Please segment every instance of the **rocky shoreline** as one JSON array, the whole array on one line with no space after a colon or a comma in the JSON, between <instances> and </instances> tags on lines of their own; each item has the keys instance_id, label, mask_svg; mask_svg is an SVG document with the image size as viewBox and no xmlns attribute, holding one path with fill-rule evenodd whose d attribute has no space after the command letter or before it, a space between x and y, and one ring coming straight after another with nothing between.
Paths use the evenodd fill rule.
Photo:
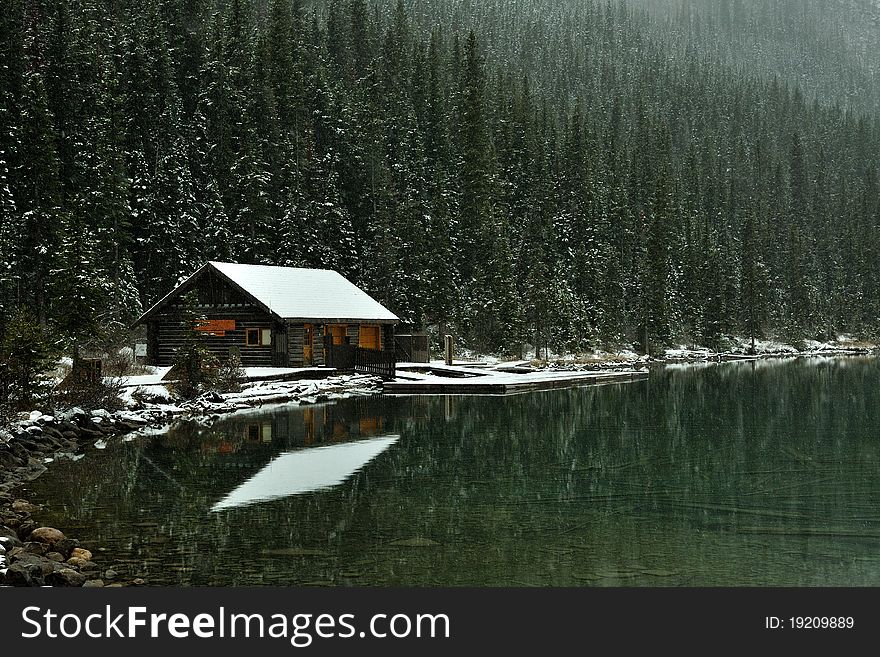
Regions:
<instances>
[{"instance_id":1,"label":"rocky shoreline","mask_svg":"<svg viewBox=\"0 0 880 657\"><path fill-rule=\"evenodd\" d=\"M74 407L52 416L39 411L20 415L12 425L0 431L0 586L55 586L90 587L143 585L147 583L135 572L128 572L124 566L102 558L102 549L88 549L56 528L41 526L38 520L40 507L15 495L15 489L22 484L34 480L47 470L47 463L61 456L75 457L88 444L105 444L110 440L132 434L161 430L176 421L199 418L212 422L224 415L269 404L290 403L309 404L356 395L377 394L381 389L381 380L365 375L340 375L320 380L256 383L237 393L207 393L193 400L178 404L131 401L127 409L114 412L99 409L88 412Z\"/></svg>"}]
</instances>

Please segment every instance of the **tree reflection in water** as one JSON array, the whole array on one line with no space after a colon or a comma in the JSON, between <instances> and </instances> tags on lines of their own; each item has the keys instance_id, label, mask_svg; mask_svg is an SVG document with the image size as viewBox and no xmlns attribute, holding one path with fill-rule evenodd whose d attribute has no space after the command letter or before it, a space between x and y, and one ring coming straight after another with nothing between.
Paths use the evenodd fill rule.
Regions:
<instances>
[{"instance_id":1,"label":"tree reflection in water","mask_svg":"<svg viewBox=\"0 0 880 657\"><path fill-rule=\"evenodd\" d=\"M617 386L577 388L503 397L372 397L310 407L278 408L222 419L209 428L193 422L156 438L93 451L81 462L59 462L31 486L31 499L51 504L40 521L70 528L90 545L107 547L104 558L156 583L211 584L594 585L880 585L876 542L880 535L878 448L880 369L873 359L840 359L669 367L654 371L649 381ZM283 454L387 436L401 437L332 487L210 513L215 504Z\"/></svg>"}]
</instances>

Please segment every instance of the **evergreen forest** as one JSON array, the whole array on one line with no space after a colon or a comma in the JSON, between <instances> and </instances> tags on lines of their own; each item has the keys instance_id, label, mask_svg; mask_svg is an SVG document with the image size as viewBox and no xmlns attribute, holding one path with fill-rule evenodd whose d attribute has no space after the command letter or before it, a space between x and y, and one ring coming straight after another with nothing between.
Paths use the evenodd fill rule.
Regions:
<instances>
[{"instance_id":1,"label":"evergreen forest","mask_svg":"<svg viewBox=\"0 0 880 657\"><path fill-rule=\"evenodd\" d=\"M415 327L441 325L481 353L519 353L525 343L568 353L635 345L655 350L681 343L722 346L733 336L828 340L844 332L863 338L880 338L880 4L867 0L721 0L717 2L567 0L3 0L0 22L0 327L21 309L68 344L100 346L122 338L139 314L207 260L337 269Z\"/></svg>"}]
</instances>

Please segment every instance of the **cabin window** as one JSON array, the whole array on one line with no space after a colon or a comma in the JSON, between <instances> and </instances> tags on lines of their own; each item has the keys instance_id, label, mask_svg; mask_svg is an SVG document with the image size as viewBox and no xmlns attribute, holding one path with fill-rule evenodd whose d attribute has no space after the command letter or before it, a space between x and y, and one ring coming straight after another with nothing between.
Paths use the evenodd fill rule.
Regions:
<instances>
[{"instance_id":1,"label":"cabin window","mask_svg":"<svg viewBox=\"0 0 880 657\"><path fill-rule=\"evenodd\" d=\"M250 442L259 442L268 443L272 442L272 425L269 423L264 423L262 424L251 424L246 426L245 433L246 440Z\"/></svg>"},{"instance_id":2,"label":"cabin window","mask_svg":"<svg viewBox=\"0 0 880 657\"><path fill-rule=\"evenodd\" d=\"M381 350L380 337L380 326L362 325L359 331L359 347L366 349L377 350Z\"/></svg>"},{"instance_id":3,"label":"cabin window","mask_svg":"<svg viewBox=\"0 0 880 657\"><path fill-rule=\"evenodd\" d=\"M246 330L246 346L271 346L271 329L250 328Z\"/></svg>"}]
</instances>

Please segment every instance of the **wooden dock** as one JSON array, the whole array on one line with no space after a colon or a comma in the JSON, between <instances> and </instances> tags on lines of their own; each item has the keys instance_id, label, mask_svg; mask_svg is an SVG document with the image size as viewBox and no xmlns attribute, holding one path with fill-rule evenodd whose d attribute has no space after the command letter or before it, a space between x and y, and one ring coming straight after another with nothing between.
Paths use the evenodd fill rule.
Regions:
<instances>
[{"instance_id":1,"label":"wooden dock","mask_svg":"<svg viewBox=\"0 0 880 657\"><path fill-rule=\"evenodd\" d=\"M524 392L555 389L579 386L624 383L646 379L649 373L645 371L611 372L537 372L528 373L486 373L481 376L450 377L446 376L426 376L414 379L408 372L408 378L385 382L382 390L387 394L410 395L414 394L449 395L457 394L468 395L503 395Z\"/></svg>"}]
</instances>

